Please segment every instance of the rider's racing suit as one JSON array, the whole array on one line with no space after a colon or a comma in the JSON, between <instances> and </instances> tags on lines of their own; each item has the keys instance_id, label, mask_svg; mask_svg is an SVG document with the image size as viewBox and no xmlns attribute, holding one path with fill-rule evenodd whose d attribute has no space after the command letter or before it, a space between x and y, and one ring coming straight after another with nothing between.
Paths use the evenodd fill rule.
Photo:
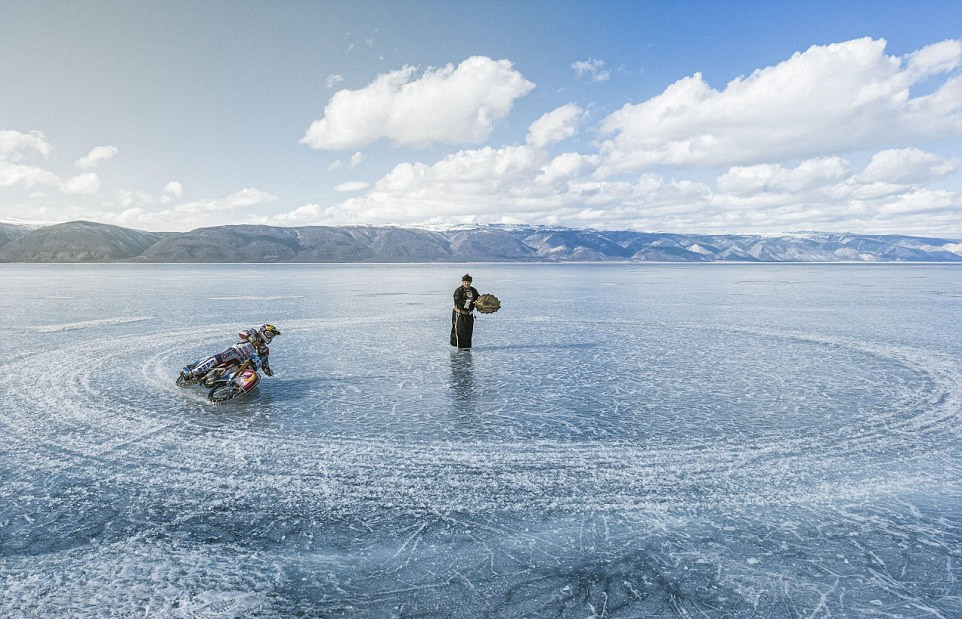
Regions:
<instances>
[{"instance_id":1,"label":"rider's racing suit","mask_svg":"<svg viewBox=\"0 0 962 619\"><path fill-rule=\"evenodd\" d=\"M234 361L242 363L250 358L256 370L260 368L269 376L273 375L269 362L269 347L256 337L249 339L247 334L240 333L241 340L221 353L210 356L202 360L188 370L192 376L203 376L211 369L225 362Z\"/></svg>"}]
</instances>

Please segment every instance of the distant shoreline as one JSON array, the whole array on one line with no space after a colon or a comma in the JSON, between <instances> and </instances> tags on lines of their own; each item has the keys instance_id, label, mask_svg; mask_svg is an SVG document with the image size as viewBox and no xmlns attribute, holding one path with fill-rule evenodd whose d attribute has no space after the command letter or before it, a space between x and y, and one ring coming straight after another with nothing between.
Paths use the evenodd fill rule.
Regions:
<instances>
[{"instance_id":1,"label":"distant shoreline","mask_svg":"<svg viewBox=\"0 0 962 619\"><path fill-rule=\"evenodd\" d=\"M714 265L721 266L855 266L945 266L962 267L962 261L824 261L710 261L700 262L678 261L496 261L430 262L155 262L133 261L79 261L75 262L0 262L0 269L4 266L113 266L121 265L158 266L260 266L268 265L289 266L439 266L466 265L479 266L490 265L505 266L509 265L526 266L578 266L582 265L601 266L686 266L705 267Z\"/></svg>"},{"instance_id":2,"label":"distant shoreline","mask_svg":"<svg viewBox=\"0 0 962 619\"><path fill-rule=\"evenodd\" d=\"M951 239L894 235L866 235L811 232L776 235L705 235L492 225L443 231L396 227L320 226L291 228L256 225L238 225L203 228L180 234L161 234L84 221L77 221L29 230L21 228L0 228L0 263L108 263L239 264L430 264L493 263L542 264L583 263L667 264L678 263L962 263L962 242Z\"/></svg>"}]
</instances>

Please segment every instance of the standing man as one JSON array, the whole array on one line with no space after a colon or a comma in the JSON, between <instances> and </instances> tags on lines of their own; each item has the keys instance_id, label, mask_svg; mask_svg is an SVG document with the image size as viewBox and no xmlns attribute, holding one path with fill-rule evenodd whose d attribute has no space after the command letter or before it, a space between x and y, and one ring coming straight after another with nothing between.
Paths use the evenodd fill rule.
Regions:
<instances>
[{"instance_id":1,"label":"standing man","mask_svg":"<svg viewBox=\"0 0 962 619\"><path fill-rule=\"evenodd\" d=\"M462 285L454 291L454 308L452 316L452 326L450 340L451 345L461 349L470 349L473 331L474 321L473 311L475 307L475 303L480 295L472 285L472 277L466 273L462 278Z\"/></svg>"}]
</instances>

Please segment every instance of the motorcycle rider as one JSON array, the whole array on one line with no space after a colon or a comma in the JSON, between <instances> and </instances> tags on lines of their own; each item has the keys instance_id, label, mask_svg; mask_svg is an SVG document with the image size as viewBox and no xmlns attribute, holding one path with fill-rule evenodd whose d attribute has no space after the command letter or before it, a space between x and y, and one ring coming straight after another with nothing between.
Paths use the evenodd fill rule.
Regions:
<instances>
[{"instance_id":1,"label":"motorcycle rider","mask_svg":"<svg viewBox=\"0 0 962 619\"><path fill-rule=\"evenodd\" d=\"M249 359L253 362L254 369L262 369L267 376L273 376L269 363L269 350L268 345L276 335L281 333L274 325L267 323L256 329L250 328L238 333L240 341L221 353L209 356L195 364L186 366L181 371L182 377L188 380L192 380L205 374L213 368L225 362L235 361L239 364Z\"/></svg>"}]
</instances>

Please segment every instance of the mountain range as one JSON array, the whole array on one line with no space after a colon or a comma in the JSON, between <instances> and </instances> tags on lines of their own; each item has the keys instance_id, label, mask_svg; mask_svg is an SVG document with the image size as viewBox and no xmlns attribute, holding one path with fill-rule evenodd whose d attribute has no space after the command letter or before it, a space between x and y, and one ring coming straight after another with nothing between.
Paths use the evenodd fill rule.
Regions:
<instances>
[{"instance_id":1,"label":"mountain range","mask_svg":"<svg viewBox=\"0 0 962 619\"><path fill-rule=\"evenodd\" d=\"M153 262L157 263L288 262L453 262L500 261L550 262L609 261L713 262L718 261L767 262L962 262L961 240L895 235L840 234L811 232L773 235L712 235L655 233L515 225L464 226L446 229L409 228L389 226L333 226L277 227L258 225L235 225L204 228L182 233L147 232L83 220L51 225L0 222L0 262Z\"/></svg>"}]
</instances>

